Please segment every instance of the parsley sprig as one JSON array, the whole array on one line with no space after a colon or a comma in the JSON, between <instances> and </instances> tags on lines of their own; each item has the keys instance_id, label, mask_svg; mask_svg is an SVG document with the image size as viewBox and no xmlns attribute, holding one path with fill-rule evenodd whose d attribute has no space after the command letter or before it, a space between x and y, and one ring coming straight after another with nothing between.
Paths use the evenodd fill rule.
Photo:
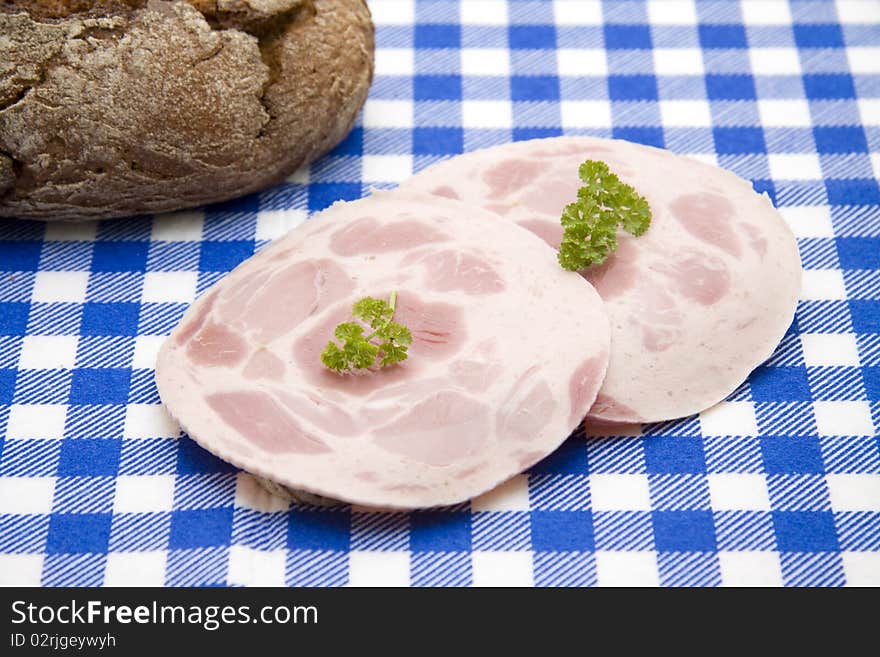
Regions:
<instances>
[{"instance_id":1,"label":"parsley sprig","mask_svg":"<svg viewBox=\"0 0 880 657\"><path fill-rule=\"evenodd\" d=\"M338 373L344 373L372 367L379 357L379 367L385 367L406 360L408 347L412 341L410 330L406 327L393 321L397 292L391 292L388 302L371 297L365 297L354 304L352 310L353 317L361 320L373 330L369 335L365 335L365 326L355 321L340 323L334 331L335 338L340 342L341 346L330 340L321 355L321 360L326 367Z\"/></svg>"},{"instance_id":2,"label":"parsley sprig","mask_svg":"<svg viewBox=\"0 0 880 657\"><path fill-rule=\"evenodd\" d=\"M604 161L587 160L579 166L579 175L584 184L578 191L578 199L565 207L561 218L564 234L558 254L558 261L563 268L573 271L604 262L608 255L617 248L617 230L619 225L634 236L641 236L648 228L651 221L651 211L648 202L629 185L620 181Z\"/></svg>"}]
</instances>

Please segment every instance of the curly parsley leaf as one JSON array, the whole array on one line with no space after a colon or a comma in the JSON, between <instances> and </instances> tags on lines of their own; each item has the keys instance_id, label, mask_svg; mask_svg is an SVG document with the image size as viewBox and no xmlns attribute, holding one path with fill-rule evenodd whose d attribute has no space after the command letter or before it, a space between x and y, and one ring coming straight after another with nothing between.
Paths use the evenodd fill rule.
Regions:
<instances>
[{"instance_id":1,"label":"curly parsley leaf","mask_svg":"<svg viewBox=\"0 0 880 657\"><path fill-rule=\"evenodd\" d=\"M408 357L408 348L412 341L412 335L407 327L393 321L397 292L392 292L388 302L370 297L365 297L354 304L352 310L353 317L367 324L373 331L370 335L366 335L364 326L354 321L341 323L334 329L334 336L341 344L330 340L321 355L322 363L329 369L338 373L371 368L379 357L379 367L384 367L401 362Z\"/></svg>"},{"instance_id":2,"label":"curly parsley leaf","mask_svg":"<svg viewBox=\"0 0 880 657\"><path fill-rule=\"evenodd\" d=\"M561 219L564 232L558 255L558 261L563 268L573 271L604 262L608 255L617 248L617 231L619 224L631 235L640 236L649 228L651 220L651 211L647 200L636 192L634 188L623 182L611 171L604 161L587 160L579 166L579 177L584 183L578 191L578 199L564 207Z\"/></svg>"}]
</instances>

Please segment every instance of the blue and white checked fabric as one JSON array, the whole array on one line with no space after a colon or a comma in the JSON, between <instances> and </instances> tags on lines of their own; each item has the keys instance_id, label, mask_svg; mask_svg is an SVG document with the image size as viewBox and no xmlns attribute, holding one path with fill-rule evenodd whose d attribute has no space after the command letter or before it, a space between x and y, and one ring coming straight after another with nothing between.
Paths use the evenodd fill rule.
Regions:
<instances>
[{"instance_id":1,"label":"blue and white checked fabric","mask_svg":"<svg viewBox=\"0 0 880 657\"><path fill-rule=\"evenodd\" d=\"M880 91L880 3L874 0L630 1L370 1L377 27L376 78L362 117L345 143L280 186L233 202L166 216L74 225L0 222L0 583L31 585L211 585L222 584L355 585L880 585ZM456 508L405 514L292 506L263 492L250 476L220 462L180 434L159 403L152 372L156 349L193 299L257 249L337 199L358 199L373 186L389 186L442 157L498 143L561 134L611 136L656 145L731 169L771 196L797 234L806 273L795 323L778 350L728 401L694 418L644 427L625 436L572 437L553 456L489 494Z\"/></svg>"}]
</instances>

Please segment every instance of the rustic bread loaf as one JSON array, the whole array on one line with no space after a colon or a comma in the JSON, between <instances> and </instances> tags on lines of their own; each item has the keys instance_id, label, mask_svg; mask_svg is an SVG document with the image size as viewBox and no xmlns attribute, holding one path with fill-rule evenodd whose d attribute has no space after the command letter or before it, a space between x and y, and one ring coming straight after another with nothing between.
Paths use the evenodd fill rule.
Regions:
<instances>
[{"instance_id":1,"label":"rustic bread loaf","mask_svg":"<svg viewBox=\"0 0 880 657\"><path fill-rule=\"evenodd\" d=\"M367 94L373 71L373 27L364 0L97 0L0 0L0 216L50 220L98 219L168 211L228 199L266 187L332 148L346 136Z\"/></svg>"}]
</instances>

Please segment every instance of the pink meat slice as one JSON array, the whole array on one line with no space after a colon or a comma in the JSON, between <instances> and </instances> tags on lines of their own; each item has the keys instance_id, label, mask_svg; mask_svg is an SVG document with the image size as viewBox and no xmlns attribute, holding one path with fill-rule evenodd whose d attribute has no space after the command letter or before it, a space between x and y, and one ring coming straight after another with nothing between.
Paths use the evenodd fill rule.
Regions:
<instances>
[{"instance_id":1,"label":"pink meat slice","mask_svg":"<svg viewBox=\"0 0 880 657\"><path fill-rule=\"evenodd\" d=\"M239 266L192 306L160 350L156 378L162 400L189 435L208 450L242 468L289 488L368 506L403 509L453 504L483 493L552 452L572 432L594 402L608 364L611 333L601 299L591 284L577 274L563 271L540 239L485 210L426 194L379 192L365 200L336 204ZM409 358L397 366L355 375L340 375L325 369L319 357L337 324L350 318L352 303L365 296L385 298L397 291L396 320L409 326L414 338Z\"/></svg>"},{"instance_id":2,"label":"pink meat slice","mask_svg":"<svg viewBox=\"0 0 880 657\"><path fill-rule=\"evenodd\" d=\"M563 234L559 219L564 206L575 199L579 186L578 165L586 159L600 159L648 199L654 216L649 231L637 239L620 231L619 250L603 264L584 272L604 300L611 321L612 343L608 373L589 418L600 422L631 423L669 420L697 413L724 399L744 381L751 371L770 356L792 321L800 288L801 268L796 242L787 225L766 196L755 193L750 184L727 171L670 152L623 141L580 137L562 137L520 142L477 151L433 165L402 184L401 189L423 191L482 207L524 227L556 249Z\"/></svg>"}]
</instances>

